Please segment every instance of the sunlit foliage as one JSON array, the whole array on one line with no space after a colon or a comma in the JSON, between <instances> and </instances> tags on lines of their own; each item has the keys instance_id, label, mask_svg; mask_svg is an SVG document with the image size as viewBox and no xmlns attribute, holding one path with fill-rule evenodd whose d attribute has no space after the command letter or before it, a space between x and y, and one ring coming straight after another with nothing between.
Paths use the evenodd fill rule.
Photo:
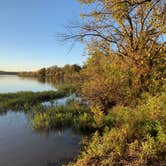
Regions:
<instances>
[{"instance_id":1,"label":"sunlit foliage","mask_svg":"<svg viewBox=\"0 0 166 166\"><path fill-rule=\"evenodd\" d=\"M50 77L52 81L59 82L70 83L75 82L75 83L80 81L81 80L80 75L79 73L82 68L81 67L81 66L75 64L73 65L66 65L63 67L54 66L52 67L47 68L43 68L37 71L31 72L21 72L20 71L19 76L26 77L34 77L42 79L47 78L45 79L50 79Z\"/></svg>"},{"instance_id":2,"label":"sunlit foliage","mask_svg":"<svg viewBox=\"0 0 166 166\"><path fill-rule=\"evenodd\" d=\"M97 131L90 140L85 140L85 148L77 162L73 165L83 166L88 165L92 165L96 166L101 165L131 165L135 166L144 165L164 165L166 161L165 154L166 156L166 118L165 120L166 112L166 98L165 93L163 93L154 97L150 96L146 96L146 100L144 97L144 102L135 108L126 107L120 106L114 107L105 118L104 122L105 126L105 129L102 135Z\"/></svg>"}]
</instances>

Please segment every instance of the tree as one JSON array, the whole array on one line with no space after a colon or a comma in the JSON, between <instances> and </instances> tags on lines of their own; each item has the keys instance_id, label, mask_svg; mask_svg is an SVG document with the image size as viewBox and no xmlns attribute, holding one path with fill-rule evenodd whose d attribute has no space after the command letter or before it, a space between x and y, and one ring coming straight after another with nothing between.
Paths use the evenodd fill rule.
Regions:
<instances>
[{"instance_id":1,"label":"tree","mask_svg":"<svg viewBox=\"0 0 166 166\"><path fill-rule=\"evenodd\" d=\"M162 63L166 65L166 59L165 55L166 49L166 41L165 43L166 35L166 0L79 0L81 4L88 5L90 9L89 12L83 13L81 15L83 18L83 22L80 24L77 23L69 26L69 34L63 34L61 37L65 40L77 40L82 41L87 43L88 48L95 45L100 50L102 50L102 54L105 56L109 55L111 51L112 56L118 56L122 58L128 68L131 72L131 75L136 78L132 84L139 84L140 87L138 91L141 92L145 90L149 91L148 85L152 83L151 78L154 71L154 67L156 67ZM162 67L162 70L158 70L156 75L161 75L161 71L165 70ZM157 62L159 64L156 66Z\"/></svg>"},{"instance_id":2,"label":"tree","mask_svg":"<svg viewBox=\"0 0 166 166\"><path fill-rule=\"evenodd\" d=\"M107 41L110 45L113 51L117 54L121 56L126 56L130 57L134 60L137 65L139 55L148 52L153 58L157 53L163 46L166 43L161 40L166 32L166 4L165 0L78 0L83 4L93 5L89 13L82 13L81 15L84 19L83 23L79 25L77 23L72 25L68 27L71 33L67 34L62 34L62 36L65 40L68 39L74 39L88 42L92 40L100 41L101 39ZM154 52L154 47L156 47L156 43L160 43L157 48Z\"/></svg>"},{"instance_id":3,"label":"tree","mask_svg":"<svg viewBox=\"0 0 166 166\"><path fill-rule=\"evenodd\" d=\"M38 73L40 77L45 77L46 73L46 69L44 68L43 68L39 70Z\"/></svg>"}]
</instances>

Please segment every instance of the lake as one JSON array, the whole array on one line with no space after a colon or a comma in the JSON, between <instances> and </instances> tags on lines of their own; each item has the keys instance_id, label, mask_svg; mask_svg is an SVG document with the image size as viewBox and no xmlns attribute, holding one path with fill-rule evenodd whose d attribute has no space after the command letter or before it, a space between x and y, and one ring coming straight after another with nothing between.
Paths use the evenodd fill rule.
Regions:
<instances>
[{"instance_id":1,"label":"lake","mask_svg":"<svg viewBox=\"0 0 166 166\"><path fill-rule=\"evenodd\" d=\"M79 143L81 139L81 136L75 133L70 129L59 130L49 133L40 133L36 131L31 127L31 123L30 116L22 112L13 112L9 110L7 113L0 115L0 166L54 166L61 165L67 163L72 160L76 157L79 151ZM42 83L39 81L33 79L21 78L17 76L13 76L1 75L0 78L0 93L14 92L21 91L33 91L54 90L54 85L46 83ZM66 99L59 99L58 103L63 105Z\"/></svg>"},{"instance_id":2,"label":"lake","mask_svg":"<svg viewBox=\"0 0 166 166\"><path fill-rule=\"evenodd\" d=\"M55 90L55 86L53 84L49 83L48 83L44 81L43 82L40 80L29 78L18 77L17 75L0 75L0 93L16 92L21 91L35 91L33 92L40 91L51 90Z\"/></svg>"}]
</instances>

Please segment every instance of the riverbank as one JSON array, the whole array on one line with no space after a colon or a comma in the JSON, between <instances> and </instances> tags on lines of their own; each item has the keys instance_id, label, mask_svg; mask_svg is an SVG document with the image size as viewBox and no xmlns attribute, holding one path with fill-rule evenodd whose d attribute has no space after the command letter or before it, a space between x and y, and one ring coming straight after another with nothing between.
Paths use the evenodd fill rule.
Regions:
<instances>
[{"instance_id":1,"label":"riverbank","mask_svg":"<svg viewBox=\"0 0 166 166\"><path fill-rule=\"evenodd\" d=\"M48 101L64 97L70 94L75 92L75 87L71 85L65 85L57 87L57 90L53 91L35 92L30 91L24 92L10 93L2 94L1 92L0 97L0 112L3 112L11 109L12 110L27 110L31 107L39 103L46 101Z\"/></svg>"},{"instance_id":2,"label":"riverbank","mask_svg":"<svg viewBox=\"0 0 166 166\"><path fill-rule=\"evenodd\" d=\"M130 164L135 165L149 165L152 163L159 163L159 165L165 164L166 146L166 125L165 116L166 118L165 100L166 96L164 91L153 96L145 93L141 98L138 105L136 107L128 106L116 105L111 108L106 115L94 113L95 110L91 111L91 109L86 105L81 104L78 100L71 98L67 101L65 105L45 105L41 102L63 98L70 94L75 92L76 88L70 85L66 85L58 88L57 91L35 92L20 92L16 93L0 94L0 108L1 112L11 110L16 111L21 110L28 114L31 120L32 126L34 130L47 133L61 129L67 128L71 128L85 136L80 143L82 143L81 152L77 157L77 161L68 164L78 166L93 165L112 165L117 164L126 165Z\"/></svg>"},{"instance_id":3,"label":"riverbank","mask_svg":"<svg viewBox=\"0 0 166 166\"><path fill-rule=\"evenodd\" d=\"M135 166L142 165L149 165L153 166L157 165L164 166L166 159L166 118L166 93L165 92L153 96L146 94L143 98L140 104L134 108L127 106L116 106L112 108L106 116L99 115L98 120L98 129L92 134L90 138L84 140L83 148L81 154L78 158L76 163L69 164L73 166L100 165L120 165L124 166L131 165Z\"/></svg>"}]
</instances>

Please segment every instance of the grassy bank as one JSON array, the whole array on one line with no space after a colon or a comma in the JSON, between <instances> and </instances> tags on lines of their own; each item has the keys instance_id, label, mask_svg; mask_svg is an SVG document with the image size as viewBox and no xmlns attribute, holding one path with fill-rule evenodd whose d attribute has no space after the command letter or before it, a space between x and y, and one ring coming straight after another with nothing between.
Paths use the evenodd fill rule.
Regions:
<instances>
[{"instance_id":1,"label":"grassy bank","mask_svg":"<svg viewBox=\"0 0 166 166\"><path fill-rule=\"evenodd\" d=\"M0 112L2 112L6 111L10 109L15 110L27 110L31 107L39 103L46 101L48 101L64 97L71 93L74 93L75 91L75 87L70 85L65 85L63 86L59 86L57 90L58 91L53 91L35 92L20 92L14 93L0 94Z\"/></svg>"},{"instance_id":2,"label":"grassy bank","mask_svg":"<svg viewBox=\"0 0 166 166\"><path fill-rule=\"evenodd\" d=\"M120 165L125 166L130 165L137 166L141 165L145 165L149 166L156 165L164 166L166 162L166 99L166 94L162 92L162 94L154 96L146 96L142 101L136 108L132 108L128 106L116 106L110 110L108 114L104 117L100 124L100 129L103 128L102 132L98 130L93 134L91 138L84 140L83 150L76 163L72 163L71 165L79 166L92 165L96 166L101 165L105 166L108 165Z\"/></svg>"},{"instance_id":3,"label":"grassy bank","mask_svg":"<svg viewBox=\"0 0 166 166\"><path fill-rule=\"evenodd\" d=\"M142 97L141 103L134 108L129 106L115 106L110 110L106 116L99 115L98 119L87 106L81 105L76 101L68 101L65 106L46 107L41 105L39 105L33 108L33 127L37 130L44 131L48 131L58 129L62 127L71 127L87 135L87 137L82 140L83 142L82 151L78 158L77 162L68 164L78 166L95 165L156 165L154 164L163 165L166 160L166 119L165 121L166 113L166 96L164 91L163 93L153 96L145 93Z\"/></svg>"}]
</instances>

